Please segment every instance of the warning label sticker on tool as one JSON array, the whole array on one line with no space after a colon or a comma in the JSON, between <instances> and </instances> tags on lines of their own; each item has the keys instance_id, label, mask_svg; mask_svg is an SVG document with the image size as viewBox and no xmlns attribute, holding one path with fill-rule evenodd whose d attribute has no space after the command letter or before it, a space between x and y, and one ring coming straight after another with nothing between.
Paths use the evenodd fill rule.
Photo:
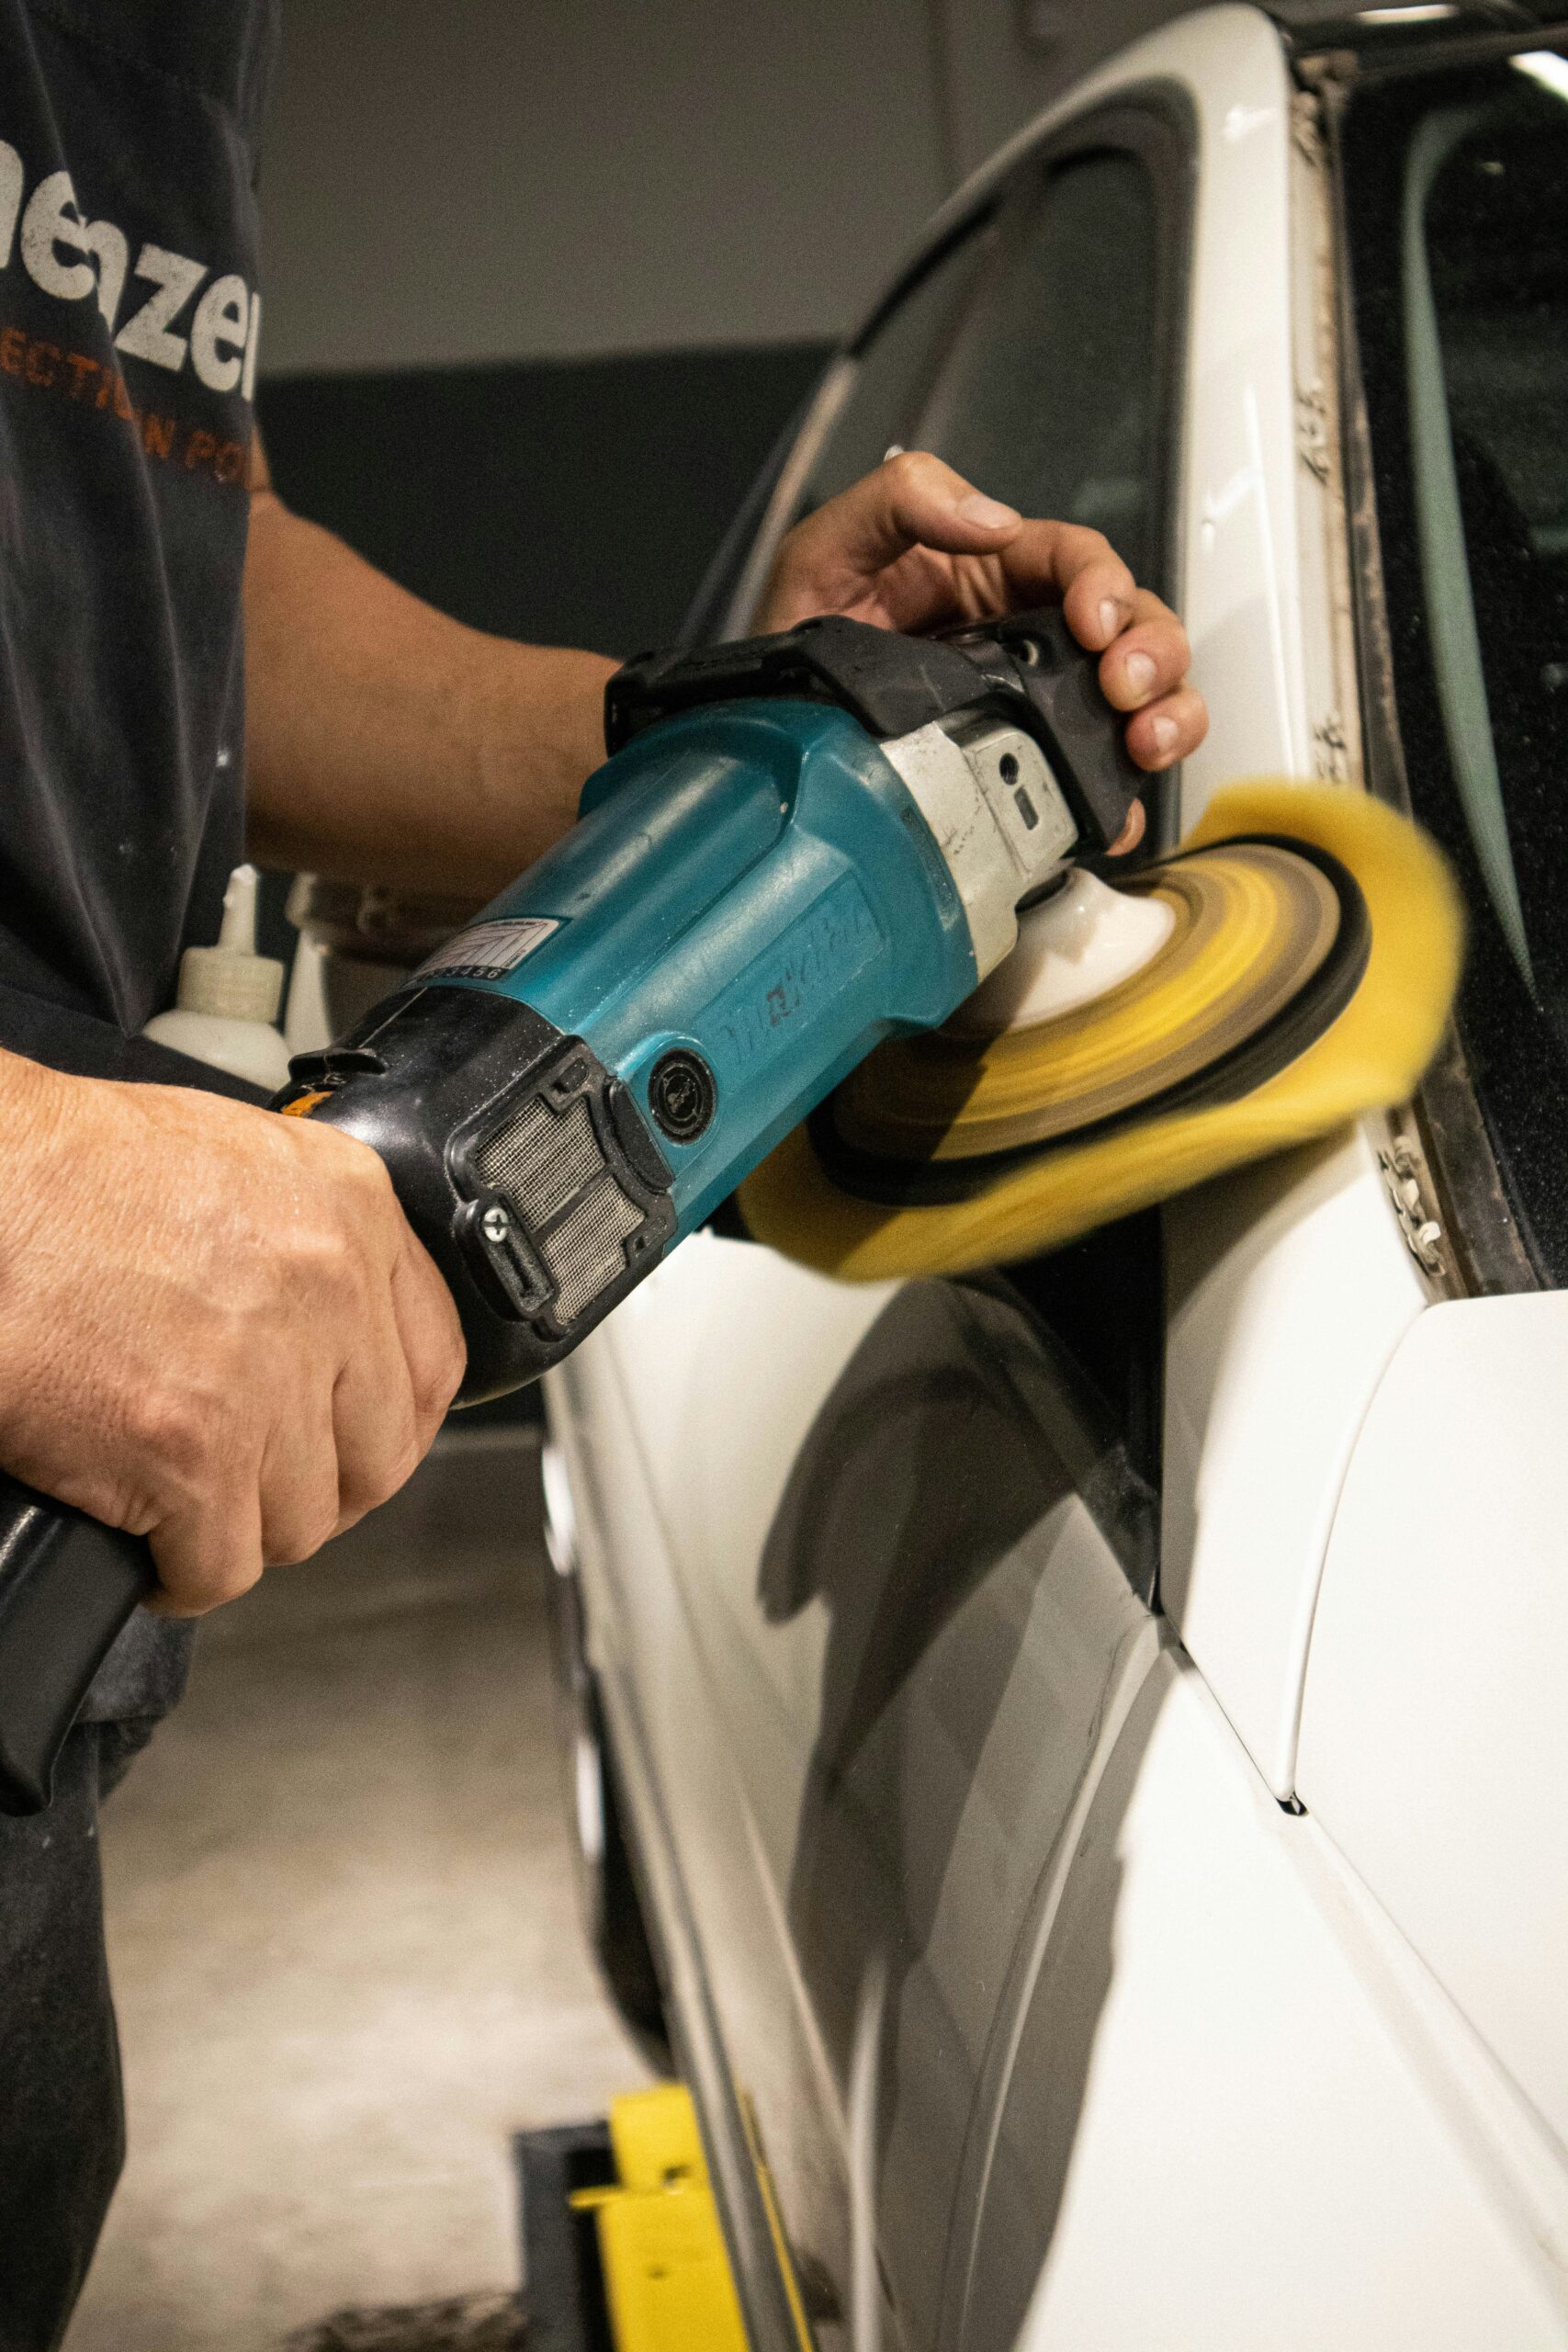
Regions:
<instances>
[{"instance_id":1,"label":"warning label sticker on tool","mask_svg":"<svg viewBox=\"0 0 1568 2352\"><path fill-rule=\"evenodd\" d=\"M469 927L434 954L421 967L416 977L428 978L442 974L479 978L498 978L513 970L560 927L558 919L521 918L483 922Z\"/></svg>"}]
</instances>

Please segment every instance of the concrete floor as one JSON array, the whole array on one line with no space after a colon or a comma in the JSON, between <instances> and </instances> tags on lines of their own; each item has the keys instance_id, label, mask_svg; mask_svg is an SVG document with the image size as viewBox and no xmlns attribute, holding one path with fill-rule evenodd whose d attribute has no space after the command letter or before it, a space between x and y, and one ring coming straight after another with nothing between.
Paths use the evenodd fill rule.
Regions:
<instances>
[{"instance_id":1,"label":"concrete floor","mask_svg":"<svg viewBox=\"0 0 1568 2352\"><path fill-rule=\"evenodd\" d=\"M131 2154L66 2352L272 2352L288 2334L344 2305L395 2305L517 2285L516 2218L507 2139L517 2128L592 2115L644 2071L601 1994L578 1924L555 1748L532 1452L460 1442L428 1464L400 1498L305 1568L278 1572L205 1627L189 1698L106 1809L103 1835L110 1951L124 2041Z\"/></svg>"}]
</instances>

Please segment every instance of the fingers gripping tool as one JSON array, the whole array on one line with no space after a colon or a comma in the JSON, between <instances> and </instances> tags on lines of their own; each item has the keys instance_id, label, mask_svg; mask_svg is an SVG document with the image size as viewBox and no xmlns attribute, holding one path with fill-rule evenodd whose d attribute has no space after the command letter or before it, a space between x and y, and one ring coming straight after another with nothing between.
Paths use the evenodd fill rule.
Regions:
<instances>
[{"instance_id":1,"label":"fingers gripping tool","mask_svg":"<svg viewBox=\"0 0 1568 2352\"><path fill-rule=\"evenodd\" d=\"M566 1356L884 1038L942 1023L1015 944L1019 907L1120 834L1142 783L1086 656L1054 609L920 639L829 616L771 637L631 661L608 683L605 762L585 786L576 828L339 1042L297 1059L278 1110L337 1125L378 1151L409 1218L454 1293L468 1349L464 1403L522 1386ZM148 1546L0 1476L0 1809L28 1812L47 1804L53 1759L104 1654L154 1577Z\"/></svg>"}]
</instances>

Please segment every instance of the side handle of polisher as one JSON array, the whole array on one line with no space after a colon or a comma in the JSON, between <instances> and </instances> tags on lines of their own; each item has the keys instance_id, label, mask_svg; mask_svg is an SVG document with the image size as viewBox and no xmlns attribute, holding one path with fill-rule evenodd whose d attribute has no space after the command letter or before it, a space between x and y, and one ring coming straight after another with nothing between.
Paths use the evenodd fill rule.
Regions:
<instances>
[{"instance_id":1,"label":"side handle of polisher","mask_svg":"<svg viewBox=\"0 0 1568 2352\"><path fill-rule=\"evenodd\" d=\"M133 1611L156 1584L148 1543L108 1527L0 1472L0 1814L35 1814L50 1803L55 1759L102 1661Z\"/></svg>"},{"instance_id":2,"label":"side handle of polisher","mask_svg":"<svg viewBox=\"0 0 1568 2352\"><path fill-rule=\"evenodd\" d=\"M1151 780L1130 756L1120 720L1105 699L1099 684L1099 657L1081 647L1060 608L1053 606L956 626L942 633L940 642L959 650L1010 699L1021 700L1031 715L1031 729L1044 751L1079 828L1078 857L1107 853L1121 832L1134 804L1147 792Z\"/></svg>"}]
</instances>

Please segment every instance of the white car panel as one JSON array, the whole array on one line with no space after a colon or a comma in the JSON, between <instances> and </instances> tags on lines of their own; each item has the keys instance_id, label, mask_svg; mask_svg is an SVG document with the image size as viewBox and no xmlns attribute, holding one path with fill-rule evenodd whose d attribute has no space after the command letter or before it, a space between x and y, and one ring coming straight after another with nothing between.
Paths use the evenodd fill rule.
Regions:
<instances>
[{"instance_id":1,"label":"white car panel","mask_svg":"<svg viewBox=\"0 0 1568 2352\"><path fill-rule=\"evenodd\" d=\"M1161 1595L1166 1611L1276 1796L1292 1794L1300 1696L1323 1556L1356 1433L1392 1352L1428 1299L1421 1274L1402 1244L1369 1136L1359 1127L1335 1142L1284 1156L1180 1198L1165 1212L1168 1306Z\"/></svg>"},{"instance_id":2,"label":"white car panel","mask_svg":"<svg viewBox=\"0 0 1568 2352\"><path fill-rule=\"evenodd\" d=\"M1045 1943L992 2166L992 2185L957 2352L1010 2352L1020 2303L1039 2274L1017 2351L1303 2352L1476 2352L1481 2346L1527 2352L1568 2342L1562 2272L1455 2115L1442 2068L1422 2063L1378 1977L1314 1823L1285 1815L1245 1765L1229 1727L1191 1668L1168 1652L1145 1683L1083 1832L1074 1884Z\"/></svg>"},{"instance_id":3,"label":"white car panel","mask_svg":"<svg viewBox=\"0 0 1568 2352\"><path fill-rule=\"evenodd\" d=\"M1323 1169L1314 1154L1223 1182L1171 1204L1165 1218L1173 1308L1168 1364L1162 1600L1277 1795L1289 1796L1306 1642L1324 1543L1355 1427L1394 1343L1429 1295L1402 1244L1369 1143L1361 1136ZM1199 151L1189 344L1181 607L1193 642L1195 673L1213 684L1210 737L1182 770L1182 825L1191 824L1218 784L1269 771L1306 775L1322 763L1325 730L1350 756L1355 722L1332 719L1352 705L1341 614L1330 600L1341 550L1336 471L1304 462L1297 431L1300 396L1322 408L1332 369L1317 292L1322 192L1296 141L1292 87L1276 32L1254 11L1223 6L1178 24L1129 51L1100 81L1162 75L1183 84L1198 112Z\"/></svg>"},{"instance_id":4,"label":"white car panel","mask_svg":"<svg viewBox=\"0 0 1568 2352\"><path fill-rule=\"evenodd\" d=\"M1020 1928L1077 1800L1087 1761L1153 1656L1153 1622L1044 1441L1037 1344L1015 1309L933 1284L854 1288L823 1282L756 1248L700 1236L660 1270L551 1382L552 1414L592 1429L598 1482L614 1464L612 1555L644 1563L615 1598L707 1950L732 2065L750 2097L797 2245L846 2302L850 2052L870 1982L879 1983L876 2213L881 2255L919 2342L938 2304L972 2118ZM592 1623L607 1613L602 1567L584 1545ZM938 1430L934 1453L900 1437L905 1427ZM947 1456L939 1425L951 1399L958 1427ZM951 1561L937 1541L945 1524L963 1539Z\"/></svg>"},{"instance_id":5,"label":"white car panel","mask_svg":"<svg viewBox=\"0 0 1568 2352\"><path fill-rule=\"evenodd\" d=\"M580 1541L590 1646L638 1846L658 1872L658 1939L676 1968L671 1986L685 2055L705 2040L710 2012L724 2074L767 2121L767 2155L786 2192L792 2246L800 2269L840 2279L848 2271L848 2181L841 2135L822 2123L828 2079L809 2007L802 1999L790 1952L751 1859L761 1844L734 1767L728 1718L716 1709L709 1662L684 1605L662 1516L604 1327L548 1378L550 1428L569 1464ZM745 2191L725 2186L751 2162L710 2096L702 2107L709 2150L733 2238Z\"/></svg>"},{"instance_id":6,"label":"white car panel","mask_svg":"<svg viewBox=\"0 0 1568 2352\"><path fill-rule=\"evenodd\" d=\"M1559 2160L1568 2138L1568 1842L1562 1827L1568 1781L1568 1293L1547 1292L1438 1305L1411 1329L1379 1389L1354 1452L1325 1565L1306 1679L1298 1783L1304 1801L1556 2135Z\"/></svg>"},{"instance_id":7,"label":"white car panel","mask_svg":"<svg viewBox=\"0 0 1568 2352\"><path fill-rule=\"evenodd\" d=\"M682 1544L700 1553L721 1581L724 1563L756 1559L789 1473L824 1395L893 1296L897 1284L842 1284L750 1244L726 1239L705 1230L696 1233L637 1290L591 1347L609 1347L624 1381L634 1385L633 1408L661 1510ZM738 1477L724 1412L766 1397L767 1413L744 1419L745 1475Z\"/></svg>"}]
</instances>

